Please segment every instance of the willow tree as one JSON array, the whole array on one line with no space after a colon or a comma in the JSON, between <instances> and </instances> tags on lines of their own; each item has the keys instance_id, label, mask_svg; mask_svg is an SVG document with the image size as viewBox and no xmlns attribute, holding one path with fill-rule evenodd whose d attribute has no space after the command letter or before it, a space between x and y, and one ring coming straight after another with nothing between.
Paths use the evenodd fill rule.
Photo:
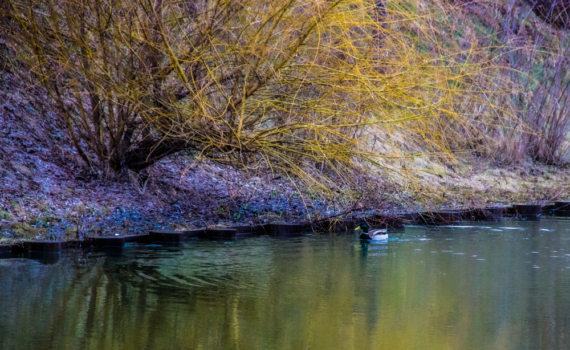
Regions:
<instances>
[{"instance_id":1,"label":"willow tree","mask_svg":"<svg viewBox=\"0 0 570 350\"><path fill-rule=\"evenodd\" d=\"M274 168L307 176L306 166L319 164L340 173L362 159L386 166L382 159L401 157L414 150L406 147L415 144L435 152L445 152L465 135L465 120L456 107L465 104L465 94L470 94L463 84L473 66L454 60L454 53L420 54L410 38L409 31L396 28L417 22L414 16L403 14L401 9L409 6L387 8L382 1L363 0L45 0L5 0L2 16L10 47L45 87L59 107L71 140L87 164L112 171L143 169L169 154L184 150L196 157L245 166L264 163Z\"/></svg>"},{"instance_id":2,"label":"willow tree","mask_svg":"<svg viewBox=\"0 0 570 350\"><path fill-rule=\"evenodd\" d=\"M121 0L8 0L3 10L11 46L46 88L59 107L74 145L85 162L117 171L126 168L140 170L165 156L181 150L191 150L195 155L228 161L248 162L261 156L291 162L294 157L308 157L320 161L330 156L342 159L350 154L350 129L357 124L363 100L359 74L366 69L366 57L373 48L369 38L371 21L365 12L367 3L357 0L314 1L204 0L179 1Z\"/></svg>"}]
</instances>

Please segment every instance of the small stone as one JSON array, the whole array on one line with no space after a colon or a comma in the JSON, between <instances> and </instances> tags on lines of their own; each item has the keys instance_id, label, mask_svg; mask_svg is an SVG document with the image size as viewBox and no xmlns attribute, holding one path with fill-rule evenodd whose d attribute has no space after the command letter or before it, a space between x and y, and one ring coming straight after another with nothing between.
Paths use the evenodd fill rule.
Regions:
<instances>
[{"instance_id":1,"label":"small stone","mask_svg":"<svg viewBox=\"0 0 570 350\"><path fill-rule=\"evenodd\" d=\"M27 167L14 161L12 161L11 164L13 169L16 171L29 178L33 178L33 174L31 170Z\"/></svg>"},{"instance_id":2,"label":"small stone","mask_svg":"<svg viewBox=\"0 0 570 350\"><path fill-rule=\"evenodd\" d=\"M2 177L4 177L12 181L17 181L17 176L12 172L5 170L7 171L2 172Z\"/></svg>"}]
</instances>

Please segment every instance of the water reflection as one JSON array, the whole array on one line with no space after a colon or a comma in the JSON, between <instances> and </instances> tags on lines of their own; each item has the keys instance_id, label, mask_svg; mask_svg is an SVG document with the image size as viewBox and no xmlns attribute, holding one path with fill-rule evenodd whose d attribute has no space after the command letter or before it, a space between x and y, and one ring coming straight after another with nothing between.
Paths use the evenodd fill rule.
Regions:
<instances>
[{"instance_id":1,"label":"water reflection","mask_svg":"<svg viewBox=\"0 0 570 350\"><path fill-rule=\"evenodd\" d=\"M264 237L228 242L189 241L183 247L130 245L120 252L95 252L87 255L63 254L59 262L47 264L39 260L19 259L0 259L0 349L398 349L565 349L570 328L570 234L568 222L544 219L539 222L510 221L484 226L439 228L435 233L418 227L399 234L399 239L380 244L361 241L350 235L316 235L282 239Z\"/></svg>"}]
</instances>

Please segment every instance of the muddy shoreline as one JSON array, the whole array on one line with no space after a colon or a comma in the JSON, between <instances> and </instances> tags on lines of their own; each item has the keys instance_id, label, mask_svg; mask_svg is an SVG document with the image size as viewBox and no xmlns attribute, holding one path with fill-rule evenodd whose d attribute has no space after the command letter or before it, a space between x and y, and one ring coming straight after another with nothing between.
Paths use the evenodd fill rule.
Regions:
<instances>
[{"instance_id":1,"label":"muddy shoreline","mask_svg":"<svg viewBox=\"0 0 570 350\"><path fill-rule=\"evenodd\" d=\"M299 236L308 232L323 234L332 233L352 232L359 221L364 220L368 222L375 228L388 228L389 232L401 232L406 224L415 224L428 226L457 225L461 223L499 221L506 217L524 220L538 220L542 217L555 216L570 217L570 202L561 201L545 205L514 205L502 207L466 209L408 213L395 215L367 215L362 213L348 218L338 217L323 218L312 222L288 223L273 223L242 225L218 226L207 226L203 228L170 230L160 229L148 230L137 234L125 235L116 234L112 236L90 235L78 239L58 240L26 240L10 244L0 244L0 253L24 254L33 253L58 253L66 249L89 251L105 248L122 248L128 243L139 243L148 244L157 243L171 245L182 244L185 240L192 239L220 240L225 241L235 239L266 235L276 237L286 237Z\"/></svg>"}]
</instances>

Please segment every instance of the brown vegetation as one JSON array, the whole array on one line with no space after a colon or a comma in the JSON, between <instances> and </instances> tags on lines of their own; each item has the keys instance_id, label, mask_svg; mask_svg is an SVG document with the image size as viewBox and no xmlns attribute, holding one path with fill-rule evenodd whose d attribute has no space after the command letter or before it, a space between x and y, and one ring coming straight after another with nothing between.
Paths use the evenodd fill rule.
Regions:
<instances>
[{"instance_id":1,"label":"brown vegetation","mask_svg":"<svg viewBox=\"0 0 570 350\"><path fill-rule=\"evenodd\" d=\"M333 154L333 160L346 161L352 152L354 128L362 122L355 119L369 97L363 96L363 89L372 87L367 81L372 68L367 60L373 49L369 26L373 23L365 13L362 1L318 1L310 4L294 1L198 1L194 2L146 1L64 1L36 0L32 2L8 1L6 8L10 42L17 55L43 84L59 107L68 127L70 138L86 163L114 171L129 168L137 171L170 154L189 149L194 156L246 164L268 158L281 161L275 164L285 168L295 168L296 160L305 157L321 163ZM349 8L366 17L352 24L358 15L347 16Z\"/></svg>"},{"instance_id":2,"label":"brown vegetation","mask_svg":"<svg viewBox=\"0 0 570 350\"><path fill-rule=\"evenodd\" d=\"M165 156L186 149L192 157L252 168L262 165L299 176L324 188L330 188L330 174L341 175L340 183L350 183L350 176L342 175L362 164L360 159L390 170L389 159L404 158L416 152L451 159L454 153L473 146L482 135L476 124L486 121L493 110L475 111L482 105L491 105L487 96L482 96L478 74L490 68L469 58L483 52L474 46L466 56L459 44L442 47L440 37L449 27L424 29L424 22L436 14L413 14L397 4L382 12L373 1L362 0L262 2L257 0L174 2L92 0L88 1L10 0L5 5L5 31L16 57L45 87L59 107L72 142L86 163L107 172L125 169L141 170ZM434 47L431 52L419 53L417 43ZM407 25L419 28L416 32L408 31Z\"/></svg>"},{"instance_id":3,"label":"brown vegetation","mask_svg":"<svg viewBox=\"0 0 570 350\"><path fill-rule=\"evenodd\" d=\"M526 188L521 198L552 198L552 191L533 190L527 178L529 161L559 166L567 163L569 121L568 112L569 87L568 30L534 14L538 9L524 0L484 2L399 0L384 3L370 0L304 1L214 0L179 1L37 0L7 0L0 4L0 63L27 83L18 93L43 96L52 106L38 105L38 113L18 122L22 107L9 111L11 123L46 125L46 133L61 135L69 143L61 147L61 140L37 137L25 140L42 153L59 154L58 166L74 170L77 181L101 181L100 186L120 186L113 196L124 190L136 204L160 201L160 206L175 205L167 198L190 196L204 197L204 219L234 219L244 204L263 199L259 190L227 201L229 188L217 191L218 182L202 181L207 172L231 174L236 189L252 178L264 179L269 193L289 193L280 199L306 208L293 215L357 208L401 208L412 205L439 206L473 205L515 196L517 186ZM15 173L18 163L34 171L42 167L28 162L31 156L5 155L0 165ZM477 176L487 171L486 161L508 168L513 177L506 189L500 189L504 176ZM9 193L37 191L32 175L15 179ZM102 183L120 173L132 184ZM267 211L283 212L271 197ZM218 208L234 213L227 218L217 215ZM167 186L156 181L159 176L169 177ZM211 187L209 191L194 188L203 182ZM198 212L188 201L186 211ZM76 158L88 166L79 168ZM6 204L4 211L15 214Z\"/></svg>"}]
</instances>

